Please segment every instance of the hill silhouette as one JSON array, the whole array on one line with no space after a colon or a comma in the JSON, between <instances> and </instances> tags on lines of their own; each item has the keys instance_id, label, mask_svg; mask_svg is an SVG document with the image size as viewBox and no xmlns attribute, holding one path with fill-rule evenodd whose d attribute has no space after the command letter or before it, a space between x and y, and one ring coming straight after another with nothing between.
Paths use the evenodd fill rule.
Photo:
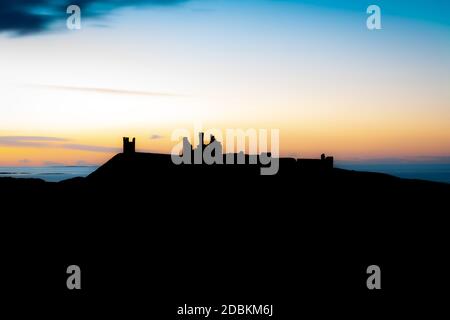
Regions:
<instances>
[{"instance_id":1,"label":"hill silhouette","mask_svg":"<svg viewBox=\"0 0 450 320\"><path fill-rule=\"evenodd\" d=\"M115 303L122 305L124 301L145 302L142 290L150 288L158 293L160 303L154 309L155 314L166 315L167 302L208 301L227 303L232 299L247 301L250 297L281 304L285 313L296 314L297 296L288 293L285 287L292 287L306 296L303 301L315 313L326 314L326 310L318 311L325 298L331 309L341 307L342 300L357 301L362 306L370 307L365 289L365 266L375 263L388 270L383 282L392 298L409 291L410 303L419 302L413 292L419 287L429 293L441 277L435 266L446 268L443 252L447 236L445 225L450 188L448 184L402 179L384 174L350 171L320 165L320 161L305 165L295 159L281 157L278 174L271 176L261 176L260 165L174 165L169 155L127 152L116 155L88 177L52 183L31 179L0 178L0 187L2 212L16 243L6 251L12 261L21 261L3 274L26 274L32 261L41 261L41 271L44 275L36 287L46 287L50 295L61 291L59 280L51 280L56 267L76 262L89 271L88 297L108 297L108 304ZM28 288L27 278L9 277L16 291ZM409 278L417 278L414 269L426 276L427 282L410 282ZM413 269L404 268L413 264Z\"/></svg>"}]
</instances>

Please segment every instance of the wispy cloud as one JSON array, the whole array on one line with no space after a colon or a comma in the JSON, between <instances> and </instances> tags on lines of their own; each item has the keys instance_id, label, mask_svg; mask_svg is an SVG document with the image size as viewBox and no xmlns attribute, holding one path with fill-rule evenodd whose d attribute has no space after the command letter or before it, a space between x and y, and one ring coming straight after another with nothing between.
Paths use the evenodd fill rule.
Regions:
<instances>
[{"instance_id":1,"label":"wispy cloud","mask_svg":"<svg viewBox=\"0 0 450 320\"><path fill-rule=\"evenodd\" d=\"M20 164L25 165L29 164L31 161L28 159L22 159L18 161Z\"/></svg>"},{"instance_id":2,"label":"wispy cloud","mask_svg":"<svg viewBox=\"0 0 450 320\"><path fill-rule=\"evenodd\" d=\"M162 135L156 134L154 134L150 136L150 140L156 140L164 138Z\"/></svg>"},{"instance_id":3,"label":"wispy cloud","mask_svg":"<svg viewBox=\"0 0 450 320\"><path fill-rule=\"evenodd\" d=\"M0 136L0 146L12 147L33 148L54 148L83 151L94 152L112 153L121 151L121 148L92 145L82 144L67 143L71 140L64 138L55 137L39 136Z\"/></svg>"},{"instance_id":4,"label":"wispy cloud","mask_svg":"<svg viewBox=\"0 0 450 320\"><path fill-rule=\"evenodd\" d=\"M64 164L59 162L49 161L45 161L43 162L44 166L55 167L60 166L64 166Z\"/></svg>"},{"instance_id":5,"label":"wispy cloud","mask_svg":"<svg viewBox=\"0 0 450 320\"><path fill-rule=\"evenodd\" d=\"M66 8L72 4L77 4L82 10L82 16L86 18L91 18L105 15L116 9L127 7L164 6L173 6L190 0L79 0L75 1L71 0L0 0L0 32L4 31L11 32L17 35L23 35L32 34L48 30L54 22L63 21L67 18Z\"/></svg>"},{"instance_id":6,"label":"wispy cloud","mask_svg":"<svg viewBox=\"0 0 450 320\"><path fill-rule=\"evenodd\" d=\"M9 141L38 141L55 142L68 141L68 139L64 138L55 137L41 136L0 136L0 140Z\"/></svg>"},{"instance_id":7,"label":"wispy cloud","mask_svg":"<svg viewBox=\"0 0 450 320\"><path fill-rule=\"evenodd\" d=\"M95 164L88 162L84 160L79 160L75 162L75 165L78 166L97 166L97 164Z\"/></svg>"},{"instance_id":8,"label":"wispy cloud","mask_svg":"<svg viewBox=\"0 0 450 320\"><path fill-rule=\"evenodd\" d=\"M90 145L80 144L62 144L60 147L64 149L78 150L80 151L99 152L110 153L119 152L122 150L119 148Z\"/></svg>"},{"instance_id":9,"label":"wispy cloud","mask_svg":"<svg viewBox=\"0 0 450 320\"><path fill-rule=\"evenodd\" d=\"M67 139L55 137L35 136L0 136L0 146L19 147L49 147L55 142L63 142L68 141Z\"/></svg>"},{"instance_id":10,"label":"wispy cloud","mask_svg":"<svg viewBox=\"0 0 450 320\"><path fill-rule=\"evenodd\" d=\"M165 92L140 91L128 90L105 88L87 87L65 86L43 85L29 85L33 87L50 89L71 91L86 92L90 93L105 94L128 95L153 96L151 97L182 97L186 95L181 94Z\"/></svg>"}]
</instances>

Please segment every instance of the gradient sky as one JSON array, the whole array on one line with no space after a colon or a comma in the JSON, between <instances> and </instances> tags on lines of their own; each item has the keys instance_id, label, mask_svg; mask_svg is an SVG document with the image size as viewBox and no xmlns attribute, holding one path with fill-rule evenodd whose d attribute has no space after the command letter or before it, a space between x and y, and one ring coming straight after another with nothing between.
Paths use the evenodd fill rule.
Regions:
<instances>
[{"instance_id":1,"label":"gradient sky","mask_svg":"<svg viewBox=\"0 0 450 320\"><path fill-rule=\"evenodd\" d=\"M415 162L424 159L448 159L450 153L450 1L402 0L379 1L289 0L96 1L92 0L79 1L83 16L82 29L71 31L65 28L65 1L34 1L31 7L24 1L7 1L0 6L0 63L0 165L42 165L47 163L76 164L101 164L121 149L121 136L136 136L141 151L169 152L176 143L170 140L171 131L180 128L192 129L195 122L201 121L204 128L280 128L282 155L315 157L324 152L342 160L390 158ZM366 8L371 4L380 5L382 12L382 30L369 31L366 27Z\"/></svg>"}]
</instances>

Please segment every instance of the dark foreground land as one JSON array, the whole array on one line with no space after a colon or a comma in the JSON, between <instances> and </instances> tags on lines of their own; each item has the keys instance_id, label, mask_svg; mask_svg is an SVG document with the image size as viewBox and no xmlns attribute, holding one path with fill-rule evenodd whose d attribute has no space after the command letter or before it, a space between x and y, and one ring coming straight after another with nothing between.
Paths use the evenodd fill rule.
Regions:
<instances>
[{"instance_id":1,"label":"dark foreground land","mask_svg":"<svg viewBox=\"0 0 450 320\"><path fill-rule=\"evenodd\" d=\"M90 176L56 183L47 183L40 180L0 179L3 257L2 261L3 289L11 302L21 301L17 312L60 310L58 316L77 313L104 318L111 315L132 319L139 315L152 319L202 319L176 316L176 307L185 305L258 304L274 304L274 318L299 319L312 311L315 317L345 315L350 318L365 319L375 315L390 316L435 311L447 301L448 247L448 225L450 185L396 178L388 175L338 170L301 170L290 159L281 159L279 175L262 177L257 166L174 166L167 156L141 154L127 155L119 154ZM82 291L66 290L66 267L72 264L80 265L82 272ZM373 264L379 265L382 273L382 290L370 292L366 286L366 268ZM252 319L252 317L223 317L223 319ZM428 307L427 301L433 301L434 308Z\"/></svg>"}]
</instances>

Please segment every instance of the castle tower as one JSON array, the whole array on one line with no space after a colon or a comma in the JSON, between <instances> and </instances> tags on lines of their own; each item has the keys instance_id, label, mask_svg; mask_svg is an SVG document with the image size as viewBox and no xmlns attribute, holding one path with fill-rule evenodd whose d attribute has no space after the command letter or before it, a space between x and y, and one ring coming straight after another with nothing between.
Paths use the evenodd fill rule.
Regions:
<instances>
[{"instance_id":1,"label":"castle tower","mask_svg":"<svg viewBox=\"0 0 450 320\"><path fill-rule=\"evenodd\" d=\"M123 153L126 154L134 154L135 152L135 138L132 139L132 141L130 141L129 137L124 137L123 140Z\"/></svg>"}]
</instances>

